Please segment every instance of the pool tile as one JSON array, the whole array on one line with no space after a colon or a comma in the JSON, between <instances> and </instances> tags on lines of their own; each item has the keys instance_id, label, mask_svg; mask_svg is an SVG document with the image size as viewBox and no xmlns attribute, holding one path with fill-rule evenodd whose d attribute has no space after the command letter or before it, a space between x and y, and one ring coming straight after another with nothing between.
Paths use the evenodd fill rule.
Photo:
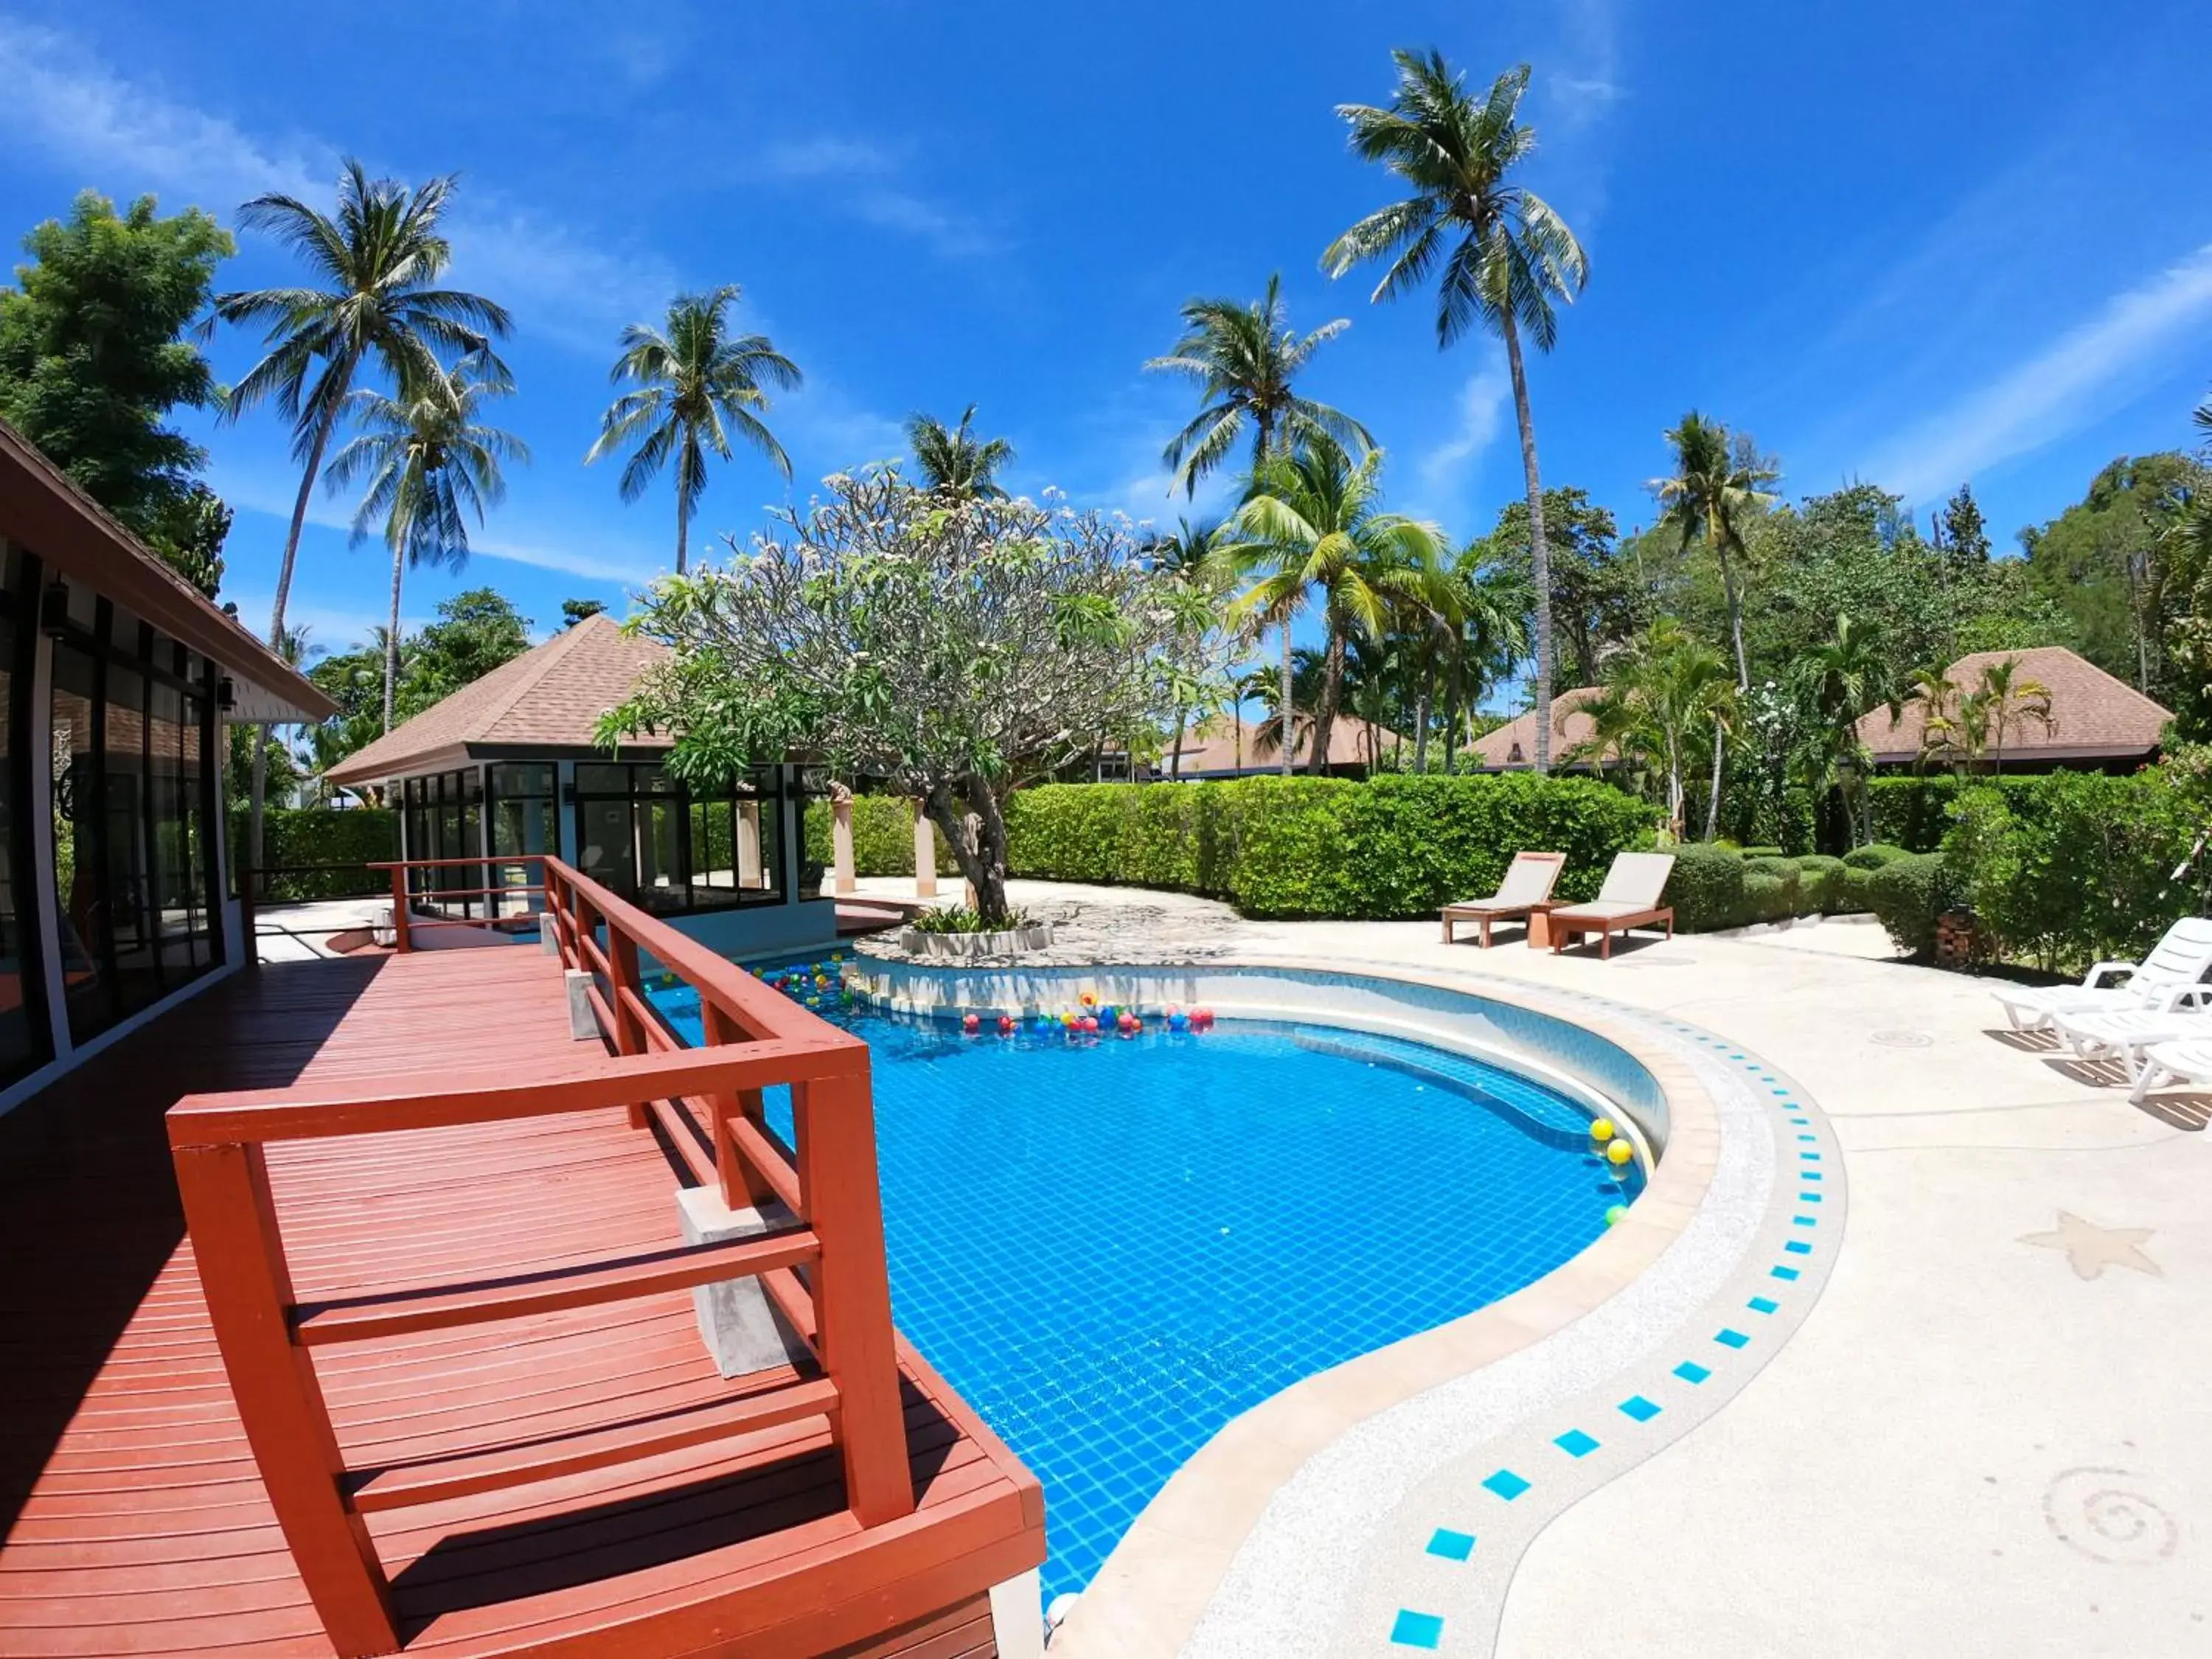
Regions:
<instances>
[{"instance_id":1,"label":"pool tile","mask_svg":"<svg viewBox=\"0 0 2212 1659\"><path fill-rule=\"evenodd\" d=\"M1554 1438L1554 1443L1574 1457L1580 1458L1598 1449L1601 1443L1578 1428Z\"/></svg>"},{"instance_id":2,"label":"pool tile","mask_svg":"<svg viewBox=\"0 0 2212 1659\"><path fill-rule=\"evenodd\" d=\"M1444 1621L1441 1616L1405 1609L1399 1609L1390 1635L1393 1644L1432 1650L1439 1646Z\"/></svg>"},{"instance_id":3,"label":"pool tile","mask_svg":"<svg viewBox=\"0 0 2212 1659\"><path fill-rule=\"evenodd\" d=\"M1674 1368L1674 1375L1692 1384L1700 1384L1711 1376L1710 1370L1693 1362L1686 1361Z\"/></svg>"},{"instance_id":4,"label":"pool tile","mask_svg":"<svg viewBox=\"0 0 2212 1659\"><path fill-rule=\"evenodd\" d=\"M1449 1528L1437 1528L1425 1547L1426 1553L1455 1561L1464 1562L1469 1559L1477 1541L1475 1535Z\"/></svg>"},{"instance_id":5,"label":"pool tile","mask_svg":"<svg viewBox=\"0 0 2212 1659\"><path fill-rule=\"evenodd\" d=\"M1716 1341L1732 1348L1741 1349L1747 1344L1750 1339L1744 1334L1730 1328L1723 1328L1713 1338Z\"/></svg>"},{"instance_id":6,"label":"pool tile","mask_svg":"<svg viewBox=\"0 0 2212 1659\"><path fill-rule=\"evenodd\" d=\"M1778 1304L1767 1297L1756 1297L1750 1299L1747 1304L1750 1309L1764 1315L1771 1315L1778 1310Z\"/></svg>"},{"instance_id":7,"label":"pool tile","mask_svg":"<svg viewBox=\"0 0 2212 1659\"><path fill-rule=\"evenodd\" d=\"M1824 1194L1817 1192L1800 1192L1799 1201L1808 1204L1819 1204L1824 1202Z\"/></svg>"},{"instance_id":8,"label":"pool tile","mask_svg":"<svg viewBox=\"0 0 2212 1659\"><path fill-rule=\"evenodd\" d=\"M1817 1218L1807 1215L1799 1215L1793 1218L1794 1224L1804 1227L1812 1227L1817 1225Z\"/></svg>"},{"instance_id":9,"label":"pool tile","mask_svg":"<svg viewBox=\"0 0 2212 1659\"><path fill-rule=\"evenodd\" d=\"M1482 1486L1501 1498L1510 1502L1516 1498L1529 1489L1531 1483L1508 1469L1499 1469L1481 1482Z\"/></svg>"},{"instance_id":10,"label":"pool tile","mask_svg":"<svg viewBox=\"0 0 2212 1659\"><path fill-rule=\"evenodd\" d=\"M1646 1422L1661 1413L1662 1407L1638 1394L1620 1403L1618 1409L1638 1422Z\"/></svg>"},{"instance_id":11,"label":"pool tile","mask_svg":"<svg viewBox=\"0 0 2212 1659\"><path fill-rule=\"evenodd\" d=\"M1798 1269L1778 1265L1770 1270L1771 1276L1778 1279L1795 1281L1801 1276Z\"/></svg>"},{"instance_id":12,"label":"pool tile","mask_svg":"<svg viewBox=\"0 0 2212 1659\"><path fill-rule=\"evenodd\" d=\"M1784 1248L1786 1252L1797 1255L1810 1255L1813 1247L1808 1243L1802 1241L1793 1240L1785 1243Z\"/></svg>"}]
</instances>

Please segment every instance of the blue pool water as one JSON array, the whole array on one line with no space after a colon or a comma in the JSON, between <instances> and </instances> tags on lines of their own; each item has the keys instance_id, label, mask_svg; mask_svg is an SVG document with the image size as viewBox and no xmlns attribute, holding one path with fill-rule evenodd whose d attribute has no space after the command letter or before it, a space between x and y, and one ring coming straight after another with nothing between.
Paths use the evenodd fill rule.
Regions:
<instances>
[{"instance_id":1,"label":"blue pool water","mask_svg":"<svg viewBox=\"0 0 2212 1659\"><path fill-rule=\"evenodd\" d=\"M1558 1267L1602 1231L1604 1210L1633 1194L1587 1148L1588 1115L1559 1096L1496 1068L1410 1043L1320 1028L1226 1023L1208 1032L1072 1042L1059 1031L966 1037L955 1026L824 1007L871 1044L891 1291L900 1328L1042 1480L1048 1522L1044 1596L1079 1589L1172 1471L1235 1415L1303 1376L1487 1304ZM691 1041L701 1036L696 994L679 984L653 994L670 1026ZM770 1122L788 1140L788 1092L769 1094Z\"/></svg>"}]
</instances>

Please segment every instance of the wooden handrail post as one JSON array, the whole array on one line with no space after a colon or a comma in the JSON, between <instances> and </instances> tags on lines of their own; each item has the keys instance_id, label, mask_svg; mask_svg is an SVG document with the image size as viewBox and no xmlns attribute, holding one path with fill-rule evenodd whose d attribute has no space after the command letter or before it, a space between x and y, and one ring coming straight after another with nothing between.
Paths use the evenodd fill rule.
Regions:
<instances>
[{"instance_id":1,"label":"wooden handrail post","mask_svg":"<svg viewBox=\"0 0 2212 1659\"><path fill-rule=\"evenodd\" d=\"M342 1460L309 1353L293 1340L288 1316L294 1298L260 1146L224 1144L175 1148L174 1163L198 1277L246 1436L294 1561L331 1644L344 1659L394 1653L400 1644L382 1567L365 1525L341 1496Z\"/></svg>"},{"instance_id":2,"label":"wooden handrail post","mask_svg":"<svg viewBox=\"0 0 2212 1659\"><path fill-rule=\"evenodd\" d=\"M732 1115L744 1115L757 1127L765 1127L763 1093L759 1089L746 1089L713 1099L713 1137L716 1169L722 1201L729 1209L757 1208L775 1197L774 1188L740 1152L728 1127ZM705 1046L714 1047L744 1041L743 1036L720 1007L702 997L701 1011Z\"/></svg>"},{"instance_id":3,"label":"wooden handrail post","mask_svg":"<svg viewBox=\"0 0 2212 1659\"><path fill-rule=\"evenodd\" d=\"M799 1176L806 1219L821 1243L812 1283L817 1325L817 1351L843 1405L839 1431L848 1505L862 1527L878 1525L911 1513L915 1506L889 1293L869 1077L864 1052L851 1074L792 1085Z\"/></svg>"},{"instance_id":4,"label":"wooden handrail post","mask_svg":"<svg viewBox=\"0 0 2212 1659\"><path fill-rule=\"evenodd\" d=\"M629 998L621 994L624 988L641 995L643 990L636 940L610 920L607 925L608 936L607 959L611 971L609 999L616 1028L614 1034L617 1053L626 1055L648 1053L648 1042L641 1020ZM633 1103L629 1109L629 1127L640 1130L647 1127L647 1105L642 1101Z\"/></svg>"},{"instance_id":5,"label":"wooden handrail post","mask_svg":"<svg viewBox=\"0 0 2212 1659\"><path fill-rule=\"evenodd\" d=\"M392 884L395 953L407 954L411 949L409 915L410 905L406 864L395 863L391 871Z\"/></svg>"}]
</instances>

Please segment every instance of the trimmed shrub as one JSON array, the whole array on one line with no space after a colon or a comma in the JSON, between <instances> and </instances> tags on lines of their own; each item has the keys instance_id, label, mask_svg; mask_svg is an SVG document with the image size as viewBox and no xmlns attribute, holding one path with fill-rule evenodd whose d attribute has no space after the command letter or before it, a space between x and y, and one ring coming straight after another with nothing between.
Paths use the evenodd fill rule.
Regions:
<instances>
[{"instance_id":1,"label":"trimmed shrub","mask_svg":"<svg viewBox=\"0 0 2212 1659\"><path fill-rule=\"evenodd\" d=\"M274 872L258 889L263 902L283 902L337 897L368 896L391 891L389 873L363 868L369 862L395 860L400 856L398 813L388 808L266 809L264 817L263 866ZM247 811L234 811L228 828L234 863L243 867L249 844ZM338 866L343 868L309 872L297 866Z\"/></svg>"},{"instance_id":2,"label":"trimmed shrub","mask_svg":"<svg viewBox=\"0 0 2212 1659\"><path fill-rule=\"evenodd\" d=\"M874 877L911 877L914 873L912 811L905 797L860 794L853 801L853 828L855 875ZM804 823L805 859L828 868L833 864L832 811L830 801L817 798L809 801ZM957 875L958 864L940 835L937 841L937 874Z\"/></svg>"},{"instance_id":3,"label":"trimmed shrub","mask_svg":"<svg viewBox=\"0 0 2212 1659\"><path fill-rule=\"evenodd\" d=\"M1677 928L1684 932L1705 932L1740 926L1747 916L1745 860L1734 850L1709 844L1692 843L1672 848L1676 860L1662 901L1674 908Z\"/></svg>"},{"instance_id":4,"label":"trimmed shrub","mask_svg":"<svg viewBox=\"0 0 2212 1659\"><path fill-rule=\"evenodd\" d=\"M1979 776L1963 781L1956 775L1945 773L1923 776L1876 777L1872 785L1874 828L1879 842L1896 844L1911 852L1930 852L1942 847L1951 823L1953 807L1963 788L2002 788L2009 798L2016 793L2031 795L2045 780L2039 776Z\"/></svg>"},{"instance_id":5,"label":"trimmed shrub","mask_svg":"<svg viewBox=\"0 0 2212 1659\"><path fill-rule=\"evenodd\" d=\"M1016 792L1007 805L1010 871L1018 877L1164 886L1227 898L1249 915L1399 917L1432 913L1446 902L1493 890L1515 852L1540 848L1568 854L1558 895L1571 900L1593 896L1614 852L1649 845L1656 812L1645 804L1595 779L1519 774L1469 776L1383 775L1369 781L1272 776L1195 784L1048 785Z\"/></svg>"},{"instance_id":6,"label":"trimmed shrub","mask_svg":"<svg viewBox=\"0 0 2212 1659\"><path fill-rule=\"evenodd\" d=\"M1807 854L1795 860L1799 872L1799 915L1844 914L1846 909L1845 878L1848 868L1841 859L1818 854Z\"/></svg>"},{"instance_id":7,"label":"trimmed shrub","mask_svg":"<svg viewBox=\"0 0 2212 1659\"><path fill-rule=\"evenodd\" d=\"M1796 913L1796 890L1794 869L1788 877L1777 872L1771 866L1781 860L1763 860L1761 868L1747 867L1743 879L1743 911L1740 925L1771 922L1788 919Z\"/></svg>"},{"instance_id":8,"label":"trimmed shrub","mask_svg":"<svg viewBox=\"0 0 2212 1659\"><path fill-rule=\"evenodd\" d=\"M1781 859L1786 856L1784 850L1780 845L1771 846L1746 846L1740 848L1741 855L1747 859L1761 858Z\"/></svg>"},{"instance_id":9,"label":"trimmed shrub","mask_svg":"<svg viewBox=\"0 0 2212 1659\"><path fill-rule=\"evenodd\" d=\"M1868 875L1867 890L1870 906L1899 949L1923 959L1933 954L1938 917L1953 906L1953 886L1942 853L1913 854L1886 864Z\"/></svg>"},{"instance_id":10,"label":"trimmed shrub","mask_svg":"<svg viewBox=\"0 0 2212 1659\"><path fill-rule=\"evenodd\" d=\"M1906 848L1888 843L1875 842L1853 849L1843 855L1842 863L1854 870L1870 871L1909 854Z\"/></svg>"}]
</instances>

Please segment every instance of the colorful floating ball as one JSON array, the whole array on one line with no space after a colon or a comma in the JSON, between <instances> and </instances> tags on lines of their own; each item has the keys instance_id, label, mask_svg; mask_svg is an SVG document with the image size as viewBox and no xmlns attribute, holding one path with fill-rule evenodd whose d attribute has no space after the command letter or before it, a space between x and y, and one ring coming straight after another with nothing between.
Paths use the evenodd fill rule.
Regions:
<instances>
[{"instance_id":1,"label":"colorful floating ball","mask_svg":"<svg viewBox=\"0 0 2212 1659\"><path fill-rule=\"evenodd\" d=\"M1628 1216L1628 1211L1626 1206L1614 1205L1607 1208L1604 1213L1605 1224L1609 1228L1617 1225Z\"/></svg>"},{"instance_id":2,"label":"colorful floating ball","mask_svg":"<svg viewBox=\"0 0 2212 1659\"><path fill-rule=\"evenodd\" d=\"M1011 1035L1016 1029L1015 1022L1012 1017L1002 1013L998 1019L997 1027L999 1033L1002 1036Z\"/></svg>"},{"instance_id":3,"label":"colorful floating ball","mask_svg":"<svg viewBox=\"0 0 2212 1659\"><path fill-rule=\"evenodd\" d=\"M1100 1023L1097 1016L1085 1014L1079 1022L1080 1028L1085 1034L1095 1034L1100 1030Z\"/></svg>"},{"instance_id":4,"label":"colorful floating ball","mask_svg":"<svg viewBox=\"0 0 2212 1659\"><path fill-rule=\"evenodd\" d=\"M1095 1008L1097 1002L1096 993L1085 991L1079 995L1079 1002L1086 1009Z\"/></svg>"},{"instance_id":5,"label":"colorful floating ball","mask_svg":"<svg viewBox=\"0 0 2212 1659\"><path fill-rule=\"evenodd\" d=\"M981 1025L980 1017L971 1012L964 1016L962 1022L963 1030L966 1034L973 1035L979 1031Z\"/></svg>"},{"instance_id":6,"label":"colorful floating ball","mask_svg":"<svg viewBox=\"0 0 2212 1659\"><path fill-rule=\"evenodd\" d=\"M1615 1167L1626 1166L1632 1161L1634 1156L1633 1150L1626 1140L1616 1140L1607 1146L1605 1155L1608 1162Z\"/></svg>"},{"instance_id":7,"label":"colorful floating ball","mask_svg":"<svg viewBox=\"0 0 2212 1659\"><path fill-rule=\"evenodd\" d=\"M1167 1016L1167 1022L1170 1030L1176 1032L1181 1032L1186 1030L1189 1023L1188 1017L1179 1010L1170 1010Z\"/></svg>"},{"instance_id":8,"label":"colorful floating ball","mask_svg":"<svg viewBox=\"0 0 2212 1659\"><path fill-rule=\"evenodd\" d=\"M1589 1133L1592 1139L1601 1144L1612 1140L1615 1134L1615 1127L1609 1119L1600 1117L1591 1124Z\"/></svg>"}]
</instances>

